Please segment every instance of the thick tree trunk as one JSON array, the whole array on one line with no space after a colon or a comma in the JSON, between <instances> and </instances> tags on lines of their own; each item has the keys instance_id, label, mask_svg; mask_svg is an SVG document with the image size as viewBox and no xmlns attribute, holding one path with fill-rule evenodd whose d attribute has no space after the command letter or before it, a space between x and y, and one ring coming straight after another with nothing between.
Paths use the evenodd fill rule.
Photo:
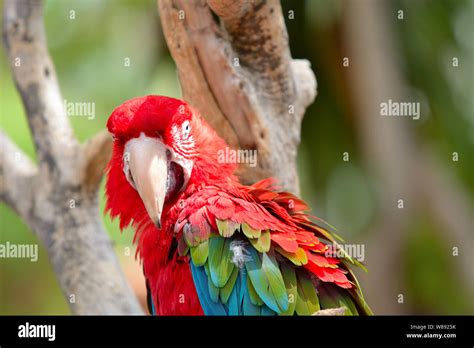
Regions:
<instances>
[{"instance_id":1,"label":"thick tree trunk","mask_svg":"<svg viewBox=\"0 0 474 348\"><path fill-rule=\"evenodd\" d=\"M217 131L234 148L257 151L258 159L256 169L243 164L240 169L240 176L244 183L252 183L269 176L275 177L284 188L298 194L299 190L296 162L297 150L300 140L301 123L306 107L313 102L316 95L316 79L307 60L293 60L290 53L287 33L280 4L278 0L262 1L232 0L213 1L158 0L159 11L165 37L176 65L184 99L199 110Z\"/></svg>"}]
</instances>

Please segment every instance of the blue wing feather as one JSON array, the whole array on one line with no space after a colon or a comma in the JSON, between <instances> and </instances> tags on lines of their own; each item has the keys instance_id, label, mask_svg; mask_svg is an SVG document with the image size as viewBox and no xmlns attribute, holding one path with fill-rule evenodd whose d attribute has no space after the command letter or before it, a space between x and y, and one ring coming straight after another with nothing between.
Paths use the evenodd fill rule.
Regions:
<instances>
[{"instance_id":1,"label":"blue wing feather","mask_svg":"<svg viewBox=\"0 0 474 348\"><path fill-rule=\"evenodd\" d=\"M208 278L206 274L205 270L203 266L197 267L191 261L190 264L193 279L200 303L206 315L227 315L227 312L222 303L212 301L211 297L209 293L208 282Z\"/></svg>"},{"instance_id":2,"label":"blue wing feather","mask_svg":"<svg viewBox=\"0 0 474 348\"><path fill-rule=\"evenodd\" d=\"M241 311L241 304L240 300L241 284L240 277L238 277L235 284L228 301L228 315L235 316L244 314Z\"/></svg>"},{"instance_id":3,"label":"blue wing feather","mask_svg":"<svg viewBox=\"0 0 474 348\"><path fill-rule=\"evenodd\" d=\"M242 300L242 314L245 315L259 316L261 313L260 307L253 304L250 299L249 289L247 285L247 276L246 269L242 268L240 272L241 279L242 283L242 287L243 291L241 292Z\"/></svg>"}]
</instances>

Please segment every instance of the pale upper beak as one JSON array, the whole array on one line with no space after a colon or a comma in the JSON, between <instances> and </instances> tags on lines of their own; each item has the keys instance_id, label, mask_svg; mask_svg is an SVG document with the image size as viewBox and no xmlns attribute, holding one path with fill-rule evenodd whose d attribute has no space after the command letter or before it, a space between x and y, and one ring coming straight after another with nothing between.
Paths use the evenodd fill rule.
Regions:
<instances>
[{"instance_id":1,"label":"pale upper beak","mask_svg":"<svg viewBox=\"0 0 474 348\"><path fill-rule=\"evenodd\" d=\"M125 151L127 157L130 172L133 183L143 202L147 212L150 218L157 227L161 230L161 215L163 210L164 200L166 195L168 170L167 148L159 139L143 136L143 134L139 137L131 140L126 144Z\"/></svg>"}]
</instances>

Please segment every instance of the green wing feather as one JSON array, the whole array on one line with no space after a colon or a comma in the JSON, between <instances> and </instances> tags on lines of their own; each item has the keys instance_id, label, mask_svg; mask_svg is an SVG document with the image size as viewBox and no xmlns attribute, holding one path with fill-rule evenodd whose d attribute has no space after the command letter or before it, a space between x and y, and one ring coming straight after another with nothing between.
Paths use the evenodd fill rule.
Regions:
<instances>
[{"instance_id":1,"label":"green wing feather","mask_svg":"<svg viewBox=\"0 0 474 348\"><path fill-rule=\"evenodd\" d=\"M206 240L201 243L195 247L190 247L191 258L196 266L203 266L206 262L208 257L209 251L209 242L210 241Z\"/></svg>"},{"instance_id":2,"label":"green wing feather","mask_svg":"<svg viewBox=\"0 0 474 348\"><path fill-rule=\"evenodd\" d=\"M232 261L232 252L230 247L231 239L229 238L223 238L219 236L216 236L209 239L209 265L210 277L212 281L215 286L221 288L226 284L230 277L234 268L234 264Z\"/></svg>"},{"instance_id":3,"label":"green wing feather","mask_svg":"<svg viewBox=\"0 0 474 348\"><path fill-rule=\"evenodd\" d=\"M247 285L249 289L249 293L251 302L255 305L260 306L264 304L264 303L261 299L256 292L248 275L247 276Z\"/></svg>"},{"instance_id":4,"label":"green wing feather","mask_svg":"<svg viewBox=\"0 0 474 348\"><path fill-rule=\"evenodd\" d=\"M372 311L366 302L362 293L360 285L352 270L348 269L348 273L351 277L351 281L355 283L356 287L357 288L349 289L349 292L356 304L360 315L373 315Z\"/></svg>"},{"instance_id":5,"label":"green wing feather","mask_svg":"<svg viewBox=\"0 0 474 348\"><path fill-rule=\"evenodd\" d=\"M282 275L273 256L266 253L262 253L262 260L256 250L250 247L249 249L251 259L245 263L246 268L253 286L258 295L267 306L275 312L279 312L287 310L288 306L288 298Z\"/></svg>"},{"instance_id":6,"label":"green wing feather","mask_svg":"<svg viewBox=\"0 0 474 348\"><path fill-rule=\"evenodd\" d=\"M296 274L294 268L289 265L285 262L281 262L280 267L281 271L285 285L288 296L289 305L287 310L281 313L281 315L293 315L295 311L296 304L297 298L297 285Z\"/></svg>"},{"instance_id":7,"label":"green wing feather","mask_svg":"<svg viewBox=\"0 0 474 348\"><path fill-rule=\"evenodd\" d=\"M320 306L318 297L314 286L306 270L299 269L296 273L297 275L297 298L296 303L295 310L298 315L312 315L316 312L320 310Z\"/></svg>"},{"instance_id":8,"label":"green wing feather","mask_svg":"<svg viewBox=\"0 0 474 348\"><path fill-rule=\"evenodd\" d=\"M211 280L210 282L208 277L208 286L210 296L213 301L217 303L219 300L219 288L215 286L213 282Z\"/></svg>"},{"instance_id":9,"label":"green wing feather","mask_svg":"<svg viewBox=\"0 0 474 348\"><path fill-rule=\"evenodd\" d=\"M220 289L220 296L222 303L226 304L228 300L236 282L237 278L239 274L239 269L238 267L234 267L233 271L230 278L229 279L223 288Z\"/></svg>"},{"instance_id":10,"label":"green wing feather","mask_svg":"<svg viewBox=\"0 0 474 348\"><path fill-rule=\"evenodd\" d=\"M283 278L277 262L275 258L272 254L267 253L263 253L262 258L262 269L265 274L267 278L272 292L277 302L279 308L278 312L286 311L289 306L288 300L288 296Z\"/></svg>"},{"instance_id":11,"label":"green wing feather","mask_svg":"<svg viewBox=\"0 0 474 348\"><path fill-rule=\"evenodd\" d=\"M358 311L354 302L351 296L348 292L343 291L336 286L332 284L323 284L318 288L321 307L324 309L339 307L346 307L345 315L359 315Z\"/></svg>"}]
</instances>

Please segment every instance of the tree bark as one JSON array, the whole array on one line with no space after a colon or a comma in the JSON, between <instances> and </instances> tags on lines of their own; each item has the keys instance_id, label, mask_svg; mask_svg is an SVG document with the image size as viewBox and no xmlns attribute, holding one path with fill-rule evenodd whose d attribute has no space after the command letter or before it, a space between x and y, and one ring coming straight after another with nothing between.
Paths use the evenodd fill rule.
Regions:
<instances>
[{"instance_id":1,"label":"tree bark","mask_svg":"<svg viewBox=\"0 0 474 348\"><path fill-rule=\"evenodd\" d=\"M164 34L169 48L176 65L184 99L197 109L232 147L257 151L258 159L256 169L243 162L239 170L239 176L244 183L252 183L269 176L278 179L282 187L298 195L299 191L296 163L297 151L300 140L301 123L306 107L312 103L316 95L316 80L308 61L291 59L287 33L280 4L277 0L263 1L229 0L215 1L157 0Z\"/></svg>"},{"instance_id":2,"label":"tree bark","mask_svg":"<svg viewBox=\"0 0 474 348\"><path fill-rule=\"evenodd\" d=\"M142 311L135 296L130 289L122 273L111 242L103 226L99 210L97 193L104 168L110 155L111 137L101 133L84 145L79 144L72 131L63 103L53 64L48 54L42 12L42 0L4 0L3 38L15 82L23 102L34 141L38 162L37 166L12 143L4 133L0 133L0 199L13 208L45 246L63 292L73 314L140 314Z\"/></svg>"}]
</instances>

